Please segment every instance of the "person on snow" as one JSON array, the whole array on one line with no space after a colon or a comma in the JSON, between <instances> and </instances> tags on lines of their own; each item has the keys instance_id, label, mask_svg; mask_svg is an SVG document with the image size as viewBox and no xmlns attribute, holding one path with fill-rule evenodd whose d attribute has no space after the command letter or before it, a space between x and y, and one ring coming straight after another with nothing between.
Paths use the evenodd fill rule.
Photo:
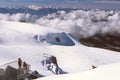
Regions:
<instances>
[{"instance_id":1,"label":"person on snow","mask_svg":"<svg viewBox=\"0 0 120 80\"><path fill-rule=\"evenodd\" d=\"M27 63L25 62L23 62L23 68L24 74L27 74L28 66L27 68Z\"/></svg>"},{"instance_id":2,"label":"person on snow","mask_svg":"<svg viewBox=\"0 0 120 80\"><path fill-rule=\"evenodd\" d=\"M19 69L21 69L22 63L22 62L21 58L18 58L18 65Z\"/></svg>"}]
</instances>

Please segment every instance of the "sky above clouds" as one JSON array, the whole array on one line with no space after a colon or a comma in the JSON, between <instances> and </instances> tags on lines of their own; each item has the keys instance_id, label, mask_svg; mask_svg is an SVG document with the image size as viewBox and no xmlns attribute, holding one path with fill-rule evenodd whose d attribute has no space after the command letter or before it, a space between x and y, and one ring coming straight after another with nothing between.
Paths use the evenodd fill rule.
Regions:
<instances>
[{"instance_id":1,"label":"sky above clouds","mask_svg":"<svg viewBox=\"0 0 120 80\"><path fill-rule=\"evenodd\" d=\"M83 2L86 1L84 2L89 1L120 1L120 0L3 0L4 1L10 1L23 2ZM1 0L1 1L2 1L2 0Z\"/></svg>"},{"instance_id":2,"label":"sky above clouds","mask_svg":"<svg viewBox=\"0 0 120 80\"><path fill-rule=\"evenodd\" d=\"M50 6L58 6L67 7L65 6L72 7L79 7L82 8L80 7L84 8L82 7L87 8L92 8L90 7L99 8L103 7L108 8L119 8L120 6L120 0L0 0L0 7L3 6L23 6L34 5L38 5L47 6L45 5Z\"/></svg>"}]
</instances>

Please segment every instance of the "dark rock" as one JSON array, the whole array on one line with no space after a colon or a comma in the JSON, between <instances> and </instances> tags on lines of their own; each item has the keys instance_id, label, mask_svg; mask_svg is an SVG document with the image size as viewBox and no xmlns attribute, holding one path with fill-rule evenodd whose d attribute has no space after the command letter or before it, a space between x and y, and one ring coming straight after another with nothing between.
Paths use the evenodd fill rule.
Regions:
<instances>
[{"instance_id":1,"label":"dark rock","mask_svg":"<svg viewBox=\"0 0 120 80\"><path fill-rule=\"evenodd\" d=\"M92 47L96 47L106 49L120 52L120 35L118 34L97 34L91 37L85 38L80 39L80 43L84 44L84 45Z\"/></svg>"}]
</instances>

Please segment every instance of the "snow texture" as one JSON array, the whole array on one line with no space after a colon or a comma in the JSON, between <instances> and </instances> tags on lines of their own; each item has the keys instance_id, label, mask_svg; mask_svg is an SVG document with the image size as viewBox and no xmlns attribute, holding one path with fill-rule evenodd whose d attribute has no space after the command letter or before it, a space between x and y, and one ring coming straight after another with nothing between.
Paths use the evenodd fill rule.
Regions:
<instances>
[{"instance_id":1,"label":"snow texture","mask_svg":"<svg viewBox=\"0 0 120 80\"><path fill-rule=\"evenodd\" d=\"M82 80L80 79L85 80L119 80L120 78L119 73L120 75L120 68L119 70L120 64L120 63L115 63L113 64L101 66L100 67L93 70L88 71L80 73L72 74L63 75L57 76L52 76L38 79L35 80Z\"/></svg>"}]
</instances>

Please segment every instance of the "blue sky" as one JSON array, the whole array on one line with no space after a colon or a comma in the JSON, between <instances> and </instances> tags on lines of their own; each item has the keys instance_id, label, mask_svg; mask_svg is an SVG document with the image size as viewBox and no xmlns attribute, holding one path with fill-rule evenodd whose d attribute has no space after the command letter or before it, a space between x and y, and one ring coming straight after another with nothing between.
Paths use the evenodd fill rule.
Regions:
<instances>
[{"instance_id":1,"label":"blue sky","mask_svg":"<svg viewBox=\"0 0 120 80\"><path fill-rule=\"evenodd\" d=\"M34 5L38 5L47 6L45 5L50 6L58 6L67 7L65 6L72 7L79 7L82 8L80 7L85 8L108 8L113 9L111 8L115 9L113 8L118 9L120 9L120 0L115 0L117 1L113 0L0 0L0 7L3 6L23 6Z\"/></svg>"},{"instance_id":2,"label":"blue sky","mask_svg":"<svg viewBox=\"0 0 120 80\"><path fill-rule=\"evenodd\" d=\"M48 1L51 2L49 1L53 2L55 1L56 2L61 2L65 1L72 2L70 1L75 2L88 1L120 1L120 0L0 0L1 1L22 1L27 2L31 1L32 2L37 2L35 1L40 2L44 2Z\"/></svg>"},{"instance_id":3,"label":"blue sky","mask_svg":"<svg viewBox=\"0 0 120 80\"><path fill-rule=\"evenodd\" d=\"M77 2L84 2L88 0L0 0L0 1L9 2L23 2L32 3L30 2L37 3L35 2L42 3L53 3L51 2L61 3L65 2L69 3L74 2L72 3Z\"/></svg>"}]
</instances>

